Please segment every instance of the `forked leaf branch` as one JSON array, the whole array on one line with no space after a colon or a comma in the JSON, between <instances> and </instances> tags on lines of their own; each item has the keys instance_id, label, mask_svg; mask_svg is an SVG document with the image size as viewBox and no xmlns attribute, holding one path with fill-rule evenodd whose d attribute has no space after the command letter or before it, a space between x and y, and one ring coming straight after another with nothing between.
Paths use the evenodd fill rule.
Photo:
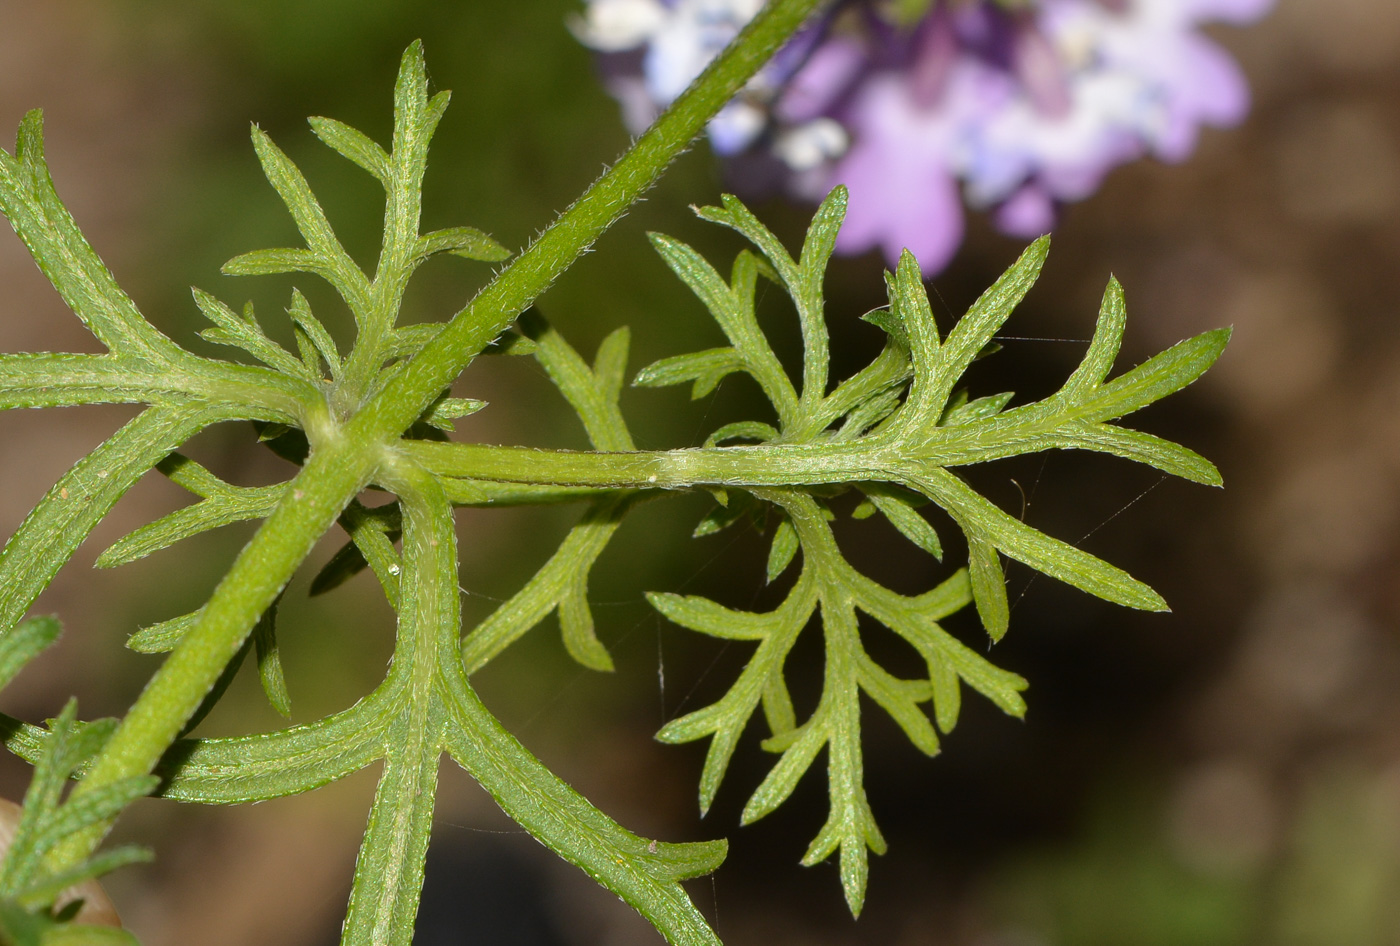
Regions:
<instances>
[{"instance_id":1,"label":"forked leaf branch","mask_svg":"<svg viewBox=\"0 0 1400 946\"><path fill-rule=\"evenodd\" d=\"M839 856L842 885L853 913L863 906L871 852L886 848L864 789L860 696L866 694L929 756L958 721L964 685L1018 717L1026 682L956 639L941 622L972 603L993 642L1008 631L1002 555L1120 605L1161 610L1162 598L1125 572L1006 514L958 477L957 467L1051 449L1087 449L1132 459L1200 483L1219 484L1214 466L1186 448L1112 422L1191 383L1218 357L1229 333L1204 333L1110 380L1125 321L1122 288L1110 280L1089 353L1057 394L1015 407L1010 392L971 398L964 377L1035 281L1049 246L1038 240L943 338L910 254L887 279L888 307L867 317L887 335L884 350L865 368L833 385L823 284L847 202L839 187L821 205L795 255L735 197L698 212L749 240L725 277L690 246L658 234L652 245L715 318L726 345L656 361L634 377L642 388L687 383L698 398L732 373L752 376L772 406L771 415L720 426L700 448L638 451L620 409L631 338L624 327L605 337L590 363L529 306L647 187L818 4L813 0L774 0L637 144L470 303L441 325L397 325L401 300L417 267L439 253L502 264L511 254L470 226L420 233L421 191L429 144L449 97L430 93L419 44L405 52L394 91L394 133L387 147L334 119L311 119L317 137L380 182L386 196L382 248L372 273L351 260L304 174L255 126L253 148L305 245L242 253L224 267L229 274L310 273L332 285L354 322L354 344L343 353L299 289L286 307L296 351L273 342L254 314L195 289L195 305L213 325L201 334L258 362L244 365L188 353L150 325L116 284L57 199L44 162L38 113L24 119L14 157L0 152L0 209L107 354L0 354L0 408L131 402L147 407L60 479L0 552L0 679L10 675L45 639L47 623L20 623L41 592L123 494L152 469L193 493L196 501L112 543L97 564L116 568L237 520L263 523L202 607L132 634L132 650L169 654L120 724L79 722L72 707L49 729L6 719L6 745L37 765L22 838L0 869L0 925L62 923L50 909L59 890L137 855L93 853L119 810L141 793L210 804L247 802L307 791L382 761L342 942L407 945L412 936L441 755L450 754L530 833L636 908L674 944L713 946L719 942L679 883L717 868L726 843L668 844L631 834L557 779L488 712L468 677L554 612L568 652L593 670L613 667L588 603L588 578L625 516L670 490L709 489L722 504L695 531L704 536L748 517L773 525L765 580L796 572L780 606L747 613L707 599L654 592L651 604L679 626L755 645L747 666L722 698L665 726L663 742L711 741L699 790L702 811L713 803L743 730L761 708L776 762L743 809L746 824L775 810L824 752L831 810L802 862ZM277 605L312 548L337 523L348 541L312 582L312 594L329 592L368 566L397 616L394 657L382 684L348 710L270 733L206 740L188 734L251 652L273 707L292 713L278 650ZM465 635L461 626L454 505L502 506L582 502L579 521L525 587ZM583 425L593 450L561 451L449 441L454 421L487 407L451 387L477 356L490 351L533 355ZM842 555L835 497L856 491L855 517L881 515L916 548L941 561L944 544L920 507L938 505L965 535L970 559L920 595L899 595L867 577ZM299 468L286 482L249 489L225 481L177 451L202 428L227 420L255 421L259 438ZM755 317L759 280L771 281L792 299L803 341L801 370L790 377ZM786 679L787 656L818 616L826 662L816 709L799 720ZM921 657L926 672L906 680L875 662L862 643L861 615L889 627ZM390 492L394 501L371 509L358 500L366 486ZM62 800L67 778L83 780Z\"/></svg>"}]
</instances>

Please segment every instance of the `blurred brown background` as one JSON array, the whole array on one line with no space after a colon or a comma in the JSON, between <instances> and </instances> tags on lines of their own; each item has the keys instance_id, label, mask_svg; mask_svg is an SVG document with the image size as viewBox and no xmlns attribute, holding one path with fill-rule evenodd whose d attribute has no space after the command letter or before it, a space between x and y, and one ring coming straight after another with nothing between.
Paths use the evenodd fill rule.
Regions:
<instances>
[{"instance_id":1,"label":"blurred brown background","mask_svg":"<svg viewBox=\"0 0 1400 946\"><path fill-rule=\"evenodd\" d=\"M593 577L597 616L620 669L607 678L570 665L549 622L476 678L488 703L547 762L627 827L668 839L730 836L730 862L691 891L729 946L876 943L900 946L1381 946L1400 943L1400 556L1396 527L1400 440L1400 6L1388 0L1286 0L1259 26L1215 31L1248 71L1257 102L1245 128L1210 133L1185 165L1133 164L1064 216L1044 279L1007 329L1008 335L1083 340L1110 271L1126 284L1131 316L1121 367L1212 325L1234 325L1232 346L1204 381L1132 422L1190 445L1219 463L1228 488L1211 492L1099 457L1038 457L975 472L978 487L1036 525L1127 568L1167 596L1172 615L1131 614L1013 569L1013 630L993 659L1031 679L1027 721L1010 721L974 697L940 758L924 760L877 711L868 712L868 787L891 852L875 860L865 916L846 916L833 865L803 870L796 862L825 815L820 763L784 811L742 830L736 816L769 761L752 743L741 750L714 811L698 821L693 798L704 747L665 748L650 739L661 723L722 694L744 655L661 623L639 598L647 588L707 593L744 607L761 595L763 544L755 535L686 538L706 503L682 498L635 513ZM385 138L393 70L406 43L424 37L432 82L456 90L430 168L425 226L473 224L518 247L573 198L627 142L585 54L562 28L569 1L392 4L318 0L0 0L0 127L42 105L58 190L117 276L160 327L198 348L191 283L236 303L251 296L273 325L291 282L218 276L224 258L295 237L245 138L256 120L303 166L353 253L372 254L379 211L371 180L314 141L302 117L327 113ZM374 779L364 774L310 796L225 811L138 804L119 832L156 843L158 862L114 876L108 887L145 944L333 944ZM120 646L135 627L196 608L249 532L232 528L111 574L87 567L110 540L187 500L155 478L132 491L39 604L64 618L66 639L0 697L4 711L41 720L76 692L86 717L122 712L154 664ZM515 830L467 778L447 765L418 943L641 944L660 939L624 906ZM633 365L715 343L716 332L646 247L642 231L661 228L727 261L738 245L685 212L723 187L708 153L699 147L540 306L585 354L617 323L633 326ZM283 640L297 722L346 706L376 683L388 654L390 616L366 580L322 600L289 594ZM56 477L132 412L95 408L0 415L0 531L8 535ZM483 615L541 564L574 512L463 514L463 579L468 617ZM472 367L459 390L494 403L459 429L477 440L579 446L582 436L531 362L515 358ZM14 239L0 239L0 349L94 349ZM742 385L728 384L713 402L689 403L681 392L629 391L624 402L643 446L687 445L755 406ZM976 390L1047 394L1072 367L1083 344L1011 340L972 377ZM839 260L831 289L837 368L849 374L879 343L854 317L879 303L879 259ZM1019 250L975 220L966 248L935 284L951 319ZM189 452L238 483L268 482L289 472L238 426L202 434ZM842 531L853 561L906 591L929 585L932 565L875 528ZM467 298L487 268L452 260L427 267L409 303L409 319L443 318ZM202 731L219 734L277 726L252 679L242 679ZM795 241L806 209L770 206L763 214ZM5 760L3 793L22 795L25 767ZM793 676L817 674L818 649L798 653Z\"/></svg>"}]
</instances>

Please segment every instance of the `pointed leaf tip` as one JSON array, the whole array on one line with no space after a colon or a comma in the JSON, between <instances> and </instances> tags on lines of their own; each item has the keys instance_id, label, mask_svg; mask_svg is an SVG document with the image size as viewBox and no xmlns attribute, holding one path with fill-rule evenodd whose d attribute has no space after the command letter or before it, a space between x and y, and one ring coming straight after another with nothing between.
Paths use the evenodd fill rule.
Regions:
<instances>
[{"instance_id":1,"label":"pointed leaf tip","mask_svg":"<svg viewBox=\"0 0 1400 946\"><path fill-rule=\"evenodd\" d=\"M33 165L43 161L44 142L43 137L44 118L42 109L32 109L24 115L17 129L15 157L21 161Z\"/></svg>"},{"instance_id":2,"label":"pointed leaf tip","mask_svg":"<svg viewBox=\"0 0 1400 946\"><path fill-rule=\"evenodd\" d=\"M425 70L425 59L422 39L418 38L411 42L405 49L401 59L398 79L401 83L406 80L418 84L426 85Z\"/></svg>"},{"instance_id":3,"label":"pointed leaf tip","mask_svg":"<svg viewBox=\"0 0 1400 946\"><path fill-rule=\"evenodd\" d=\"M384 184L389 182L391 160L387 152L376 142L360 131L334 119L317 116L308 118L308 122L313 131L322 142L371 174Z\"/></svg>"},{"instance_id":4,"label":"pointed leaf tip","mask_svg":"<svg viewBox=\"0 0 1400 946\"><path fill-rule=\"evenodd\" d=\"M399 108L412 103L414 112L423 109L427 103L427 82L422 40L418 39L411 43L405 50L402 57L395 90L396 104Z\"/></svg>"}]
</instances>

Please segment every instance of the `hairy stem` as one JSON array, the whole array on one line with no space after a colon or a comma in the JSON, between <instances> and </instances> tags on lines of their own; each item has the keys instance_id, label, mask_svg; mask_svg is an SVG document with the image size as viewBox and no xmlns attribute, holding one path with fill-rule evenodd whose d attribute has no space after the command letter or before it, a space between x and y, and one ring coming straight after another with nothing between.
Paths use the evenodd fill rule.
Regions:
<instances>
[{"instance_id":1,"label":"hairy stem","mask_svg":"<svg viewBox=\"0 0 1400 946\"><path fill-rule=\"evenodd\" d=\"M521 447L414 442L404 444L404 450L440 476L512 482L617 489L671 489L705 485L764 486L811 485L887 478L893 465L906 460L895 450L864 441L847 444L794 444L620 452L548 450Z\"/></svg>"},{"instance_id":2,"label":"hairy stem","mask_svg":"<svg viewBox=\"0 0 1400 946\"><path fill-rule=\"evenodd\" d=\"M780 0L768 5L615 166L597 182L444 328L422 352L397 372L342 429L327 415L310 418L307 432L314 450L277 509L244 549L205 607L198 623L149 683L77 791L89 792L123 778L149 772L178 735L254 625L314 545L379 467L387 443L397 439L476 355L564 272L660 175L709 120L805 20L822 0ZM110 827L110 821L74 835L51 858L54 869L72 866L94 850Z\"/></svg>"},{"instance_id":3,"label":"hairy stem","mask_svg":"<svg viewBox=\"0 0 1400 946\"><path fill-rule=\"evenodd\" d=\"M404 565L398 639L391 677L405 681L400 713L387 735L385 765L358 860L348 914L342 936L342 946L406 946L411 940L421 891L441 747L435 700L435 671L445 647L447 660L456 662L456 648L440 640L448 628L453 646L460 622L456 546L451 507L433 477L405 465L388 470L386 479L400 495L404 516Z\"/></svg>"},{"instance_id":4,"label":"hairy stem","mask_svg":"<svg viewBox=\"0 0 1400 946\"><path fill-rule=\"evenodd\" d=\"M546 230L543 234L492 281L409 363L394 373L381 393L351 421L352 432L382 439L399 436L457 376L502 331L587 250L657 179L703 128L706 122L729 100L825 0L776 0L767 5L689 88L623 156Z\"/></svg>"},{"instance_id":5,"label":"hairy stem","mask_svg":"<svg viewBox=\"0 0 1400 946\"><path fill-rule=\"evenodd\" d=\"M278 507L241 552L203 610L201 618L149 682L74 794L86 793L126 777L150 772L179 734L260 617L278 595L319 538L332 525L350 499L365 485L375 467L372 454L357 451L343 440L313 454ZM70 866L92 853L111 823L75 833L52 857L54 869Z\"/></svg>"}]
</instances>

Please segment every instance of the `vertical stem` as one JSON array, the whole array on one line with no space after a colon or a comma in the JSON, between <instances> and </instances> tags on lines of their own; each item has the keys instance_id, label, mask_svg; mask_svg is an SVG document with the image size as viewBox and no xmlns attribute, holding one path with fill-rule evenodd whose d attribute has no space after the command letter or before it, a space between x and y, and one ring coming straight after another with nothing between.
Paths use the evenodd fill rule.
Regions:
<instances>
[{"instance_id":1,"label":"vertical stem","mask_svg":"<svg viewBox=\"0 0 1400 946\"><path fill-rule=\"evenodd\" d=\"M419 470L398 468L390 471L390 481L400 495L404 516L402 593L395 670L406 674L404 705L398 720L390 729L385 764L356 867L348 915L343 929L342 946L409 946L422 888L424 863L431 832L432 815L441 746L441 713L436 711L434 685L436 667L440 661L458 662L455 645L438 652L445 628L454 644L460 623L455 532L451 508L436 481Z\"/></svg>"},{"instance_id":2,"label":"vertical stem","mask_svg":"<svg viewBox=\"0 0 1400 946\"><path fill-rule=\"evenodd\" d=\"M415 754L412 748L387 756L356 865L348 912L342 930L341 946L407 946L411 943L424 877L424 867L430 835L438 768L438 753ZM404 735L391 729L391 735Z\"/></svg>"}]
</instances>

